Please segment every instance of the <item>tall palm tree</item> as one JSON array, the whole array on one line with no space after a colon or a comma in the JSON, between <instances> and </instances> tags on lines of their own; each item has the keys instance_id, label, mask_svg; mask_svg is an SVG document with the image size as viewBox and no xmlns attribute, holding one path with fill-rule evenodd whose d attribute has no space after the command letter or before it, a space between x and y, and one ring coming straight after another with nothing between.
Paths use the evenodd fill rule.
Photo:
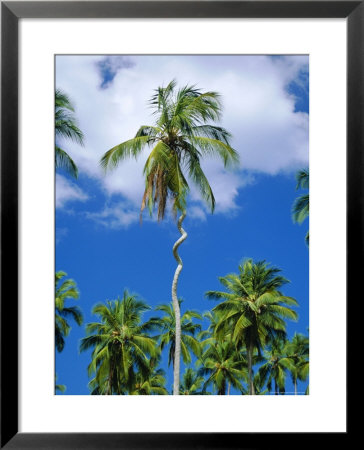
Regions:
<instances>
[{"instance_id":1,"label":"tall palm tree","mask_svg":"<svg viewBox=\"0 0 364 450\"><path fill-rule=\"evenodd\" d=\"M80 352L92 349L91 362L88 368L89 376L96 375L90 383L91 393L109 395L130 393L135 385L138 370L145 378L150 371L149 359L159 356L159 351L156 341L147 334L155 326L149 322L141 322L142 314L151 308L145 302L130 294L125 289L123 298L98 304L93 308L92 312L99 317L99 322L87 323L86 330L87 336L81 339L80 346Z\"/></svg>"},{"instance_id":2,"label":"tall palm tree","mask_svg":"<svg viewBox=\"0 0 364 450\"><path fill-rule=\"evenodd\" d=\"M73 114L75 110L70 99L66 93L59 89L56 89L55 96L55 136L56 140L55 151L55 167L64 169L72 176L76 178L78 177L78 169L75 163L65 150L62 149L56 141L60 138L64 138L69 139L83 146L84 136L81 130L78 128L76 120Z\"/></svg>"},{"instance_id":3,"label":"tall palm tree","mask_svg":"<svg viewBox=\"0 0 364 450\"><path fill-rule=\"evenodd\" d=\"M191 368L187 368L183 374L182 381L180 387L180 395L206 395L207 393L201 390L204 383L204 378L196 373L196 371Z\"/></svg>"},{"instance_id":4,"label":"tall palm tree","mask_svg":"<svg viewBox=\"0 0 364 450\"><path fill-rule=\"evenodd\" d=\"M216 340L214 340L203 353L198 363L203 365L198 372L199 375L208 377L204 384L204 391L211 383L216 390L218 395L225 395L229 384L240 391L244 390L241 381L247 379L246 363L242 358L240 353L236 349L235 345L230 341L221 342Z\"/></svg>"},{"instance_id":5,"label":"tall palm tree","mask_svg":"<svg viewBox=\"0 0 364 450\"><path fill-rule=\"evenodd\" d=\"M157 204L158 220L163 219L168 199L171 200L173 214L181 213L176 225L181 235L172 248L177 265L172 284L172 300L176 318L176 346L174 368L174 381L173 394L178 396L179 390L181 325L177 289L178 280L183 265L177 249L188 236L181 226L186 216L186 201L190 181L196 185L204 199L213 211L215 206L215 199L210 185L200 165L200 158L207 155L218 155L225 165L238 162L238 154L230 145L230 134L224 128L209 124L220 119L222 108L219 94L215 92L202 92L194 86L185 86L176 91L176 81L172 80L166 87L159 87L149 102L156 118L154 125L142 125L134 137L114 147L105 153L101 160L103 168L114 167L121 161L130 157L137 158L147 145L151 150L144 167L145 189L141 205L141 213L147 205L151 214Z\"/></svg>"},{"instance_id":6,"label":"tall palm tree","mask_svg":"<svg viewBox=\"0 0 364 450\"><path fill-rule=\"evenodd\" d=\"M216 291L207 291L206 296L211 299L224 300L212 310L223 315L215 332L220 333L227 329L232 333L232 340L238 348L246 347L248 360L249 392L254 396L253 371L253 357L255 348L260 353L263 346L272 341L275 336L286 337L286 324L284 319L297 320L297 314L290 306L297 306L297 301L290 297L284 296L279 289L289 281L280 275L280 269L270 266L264 261L254 263L252 259L247 259L240 265L238 274L233 273L218 279L228 292Z\"/></svg>"},{"instance_id":7,"label":"tall palm tree","mask_svg":"<svg viewBox=\"0 0 364 450\"><path fill-rule=\"evenodd\" d=\"M309 193L305 194L301 194L295 201L292 208L292 217L294 222L301 224L305 219L309 217ZM305 169L297 172L296 177L297 184L296 186L296 190L301 189L309 189L309 169ZM309 244L309 232L307 232L305 239L308 246Z\"/></svg>"},{"instance_id":8,"label":"tall palm tree","mask_svg":"<svg viewBox=\"0 0 364 450\"><path fill-rule=\"evenodd\" d=\"M66 306L66 301L70 299L79 300L79 293L75 281L71 279L63 280L68 275L62 271L58 271L55 275L55 342L56 348L60 353L63 349L65 344L65 337L69 335L71 328L67 319L72 318L79 325L81 325L83 321L83 316L79 306Z\"/></svg>"},{"instance_id":9,"label":"tall palm tree","mask_svg":"<svg viewBox=\"0 0 364 450\"><path fill-rule=\"evenodd\" d=\"M168 366L175 364L176 340L176 325L175 314L172 304L163 304L156 307L156 310L164 312L164 316L161 318L155 318L151 319L160 330L160 334L156 337L160 342L161 351L168 346ZM188 310L181 316L181 351L182 359L185 364L191 364L191 352L197 357L200 357L201 349L199 341L193 336L201 330L201 325L193 322L193 319L201 320L202 318L198 312L192 310ZM182 302L179 298L179 306Z\"/></svg>"},{"instance_id":10,"label":"tall palm tree","mask_svg":"<svg viewBox=\"0 0 364 450\"><path fill-rule=\"evenodd\" d=\"M297 393L297 380L304 381L308 378L309 366L309 338L301 334L295 333L291 340L287 342L285 349L286 355L290 360L292 364L289 369L291 374L292 381L294 385L294 390L295 396Z\"/></svg>"}]
</instances>

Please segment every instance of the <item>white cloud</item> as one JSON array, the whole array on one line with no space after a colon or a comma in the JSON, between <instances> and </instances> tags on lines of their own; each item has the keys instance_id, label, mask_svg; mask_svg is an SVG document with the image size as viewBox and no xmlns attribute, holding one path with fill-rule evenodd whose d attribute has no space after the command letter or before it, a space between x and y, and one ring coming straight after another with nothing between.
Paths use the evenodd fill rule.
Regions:
<instances>
[{"instance_id":1,"label":"white cloud","mask_svg":"<svg viewBox=\"0 0 364 450\"><path fill-rule=\"evenodd\" d=\"M131 212L132 204L137 215L144 187L142 171L147 151L137 160L124 161L117 169L104 175L99 165L99 160L106 151L115 145L134 136L140 125L153 123L153 117L147 103L155 88L176 78L179 84L195 84L203 90L215 90L221 94L224 107L222 123L233 135L232 146L239 152L243 171L228 172L223 169L221 161L214 159L204 161L203 165L216 198L216 212L227 213L237 209L236 199L239 191L248 181L247 172L260 172L273 175L283 172L293 171L308 164L308 114L295 111L295 97L287 90L292 81L304 87L308 68L308 56L271 57L264 56L129 56L130 66L116 71L114 79L107 89L100 89L100 79L96 64L105 58L101 56L57 56L57 68L56 85L67 92L75 104L79 125L87 137L84 150L74 143L65 142L65 147L76 162L80 171L99 180L107 196L118 196L123 200L114 214L120 214L120 209L128 205L124 213ZM196 207L206 211L195 189L191 189L191 197ZM114 219L122 222L132 219Z\"/></svg>"},{"instance_id":2,"label":"white cloud","mask_svg":"<svg viewBox=\"0 0 364 450\"><path fill-rule=\"evenodd\" d=\"M188 212L188 217L191 218L197 219L201 221L206 221L206 214L205 210L201 207L196 205L193 205L189 207Z\"/></svg>"},{"instance_id":3,"label":"white cloud","mask_svg":"<svg viewBox=\"0 0 364 450\"><path fill-rule=\"evenodd\" d=\"M65 178L64 176L57 174L56 177L56 208L64 208L65 204L72 201L85 201L88 199L88 195L85 193L74 183Z\"/></svg>"},{"instance_id":4,"label":"white cloud","mask_svg":"<svg viewBox=\"0 0 364 450\"><path fill-rule=\"evenodd\" d=\"M68 234L68 228L64 227L57 227L56 230L55 234L56 238L56 244L59 244Z\"/></svg>"},{"instance_id":5,"label":"white cloud","mask_svg":"<svg viewBox=\"0 0 364 450\"><path fill-rule=\"evenodd\" d=\"M94 221L99 224L112 229L126 228L135 222L139 221L139 214L133 206L128 205L124 202L120 202L111 206L106 206L101 212L97 212L93 213L89 212L86 213L86 217Z\"/></svg>"}]
</instances>

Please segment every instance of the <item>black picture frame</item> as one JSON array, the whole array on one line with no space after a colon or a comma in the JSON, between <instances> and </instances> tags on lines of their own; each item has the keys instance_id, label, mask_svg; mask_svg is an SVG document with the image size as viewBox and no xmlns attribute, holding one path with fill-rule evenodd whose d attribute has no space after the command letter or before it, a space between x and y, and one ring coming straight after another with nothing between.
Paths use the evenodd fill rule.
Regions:
<instances>
[{"instance_id":1,"label":"black picture frame","mask_svg":"<svg viewBox=\"0 0 364 450\"><path fill-rule=\"evenodd\" d=\"M273 436L268 433L136 433L57 433L18 433L18 327L14 320L18 315L18 155L18 24L20 18L229 18L347 18L347 230L347 301L355 292L356 280L360 280L364 272L363 253L363 213L364 193L362 177L363 169L364 127L364 1L240 1L106 1L34 2L10 1L1 2L1 228L1 376L1 448L12 449L120 449L149 448L153 449L252 448L260 447L263 441L272 442ZM348 437L349 423L347 414L347 433L337 433L336 442ZM304 433L300 438L300 445L312 438L311 433ZM327 443L327 436L315 433L315 446L322 438ZM292 437L288 434L278 442L288 444Z\"/></svg>"}]
</instances>

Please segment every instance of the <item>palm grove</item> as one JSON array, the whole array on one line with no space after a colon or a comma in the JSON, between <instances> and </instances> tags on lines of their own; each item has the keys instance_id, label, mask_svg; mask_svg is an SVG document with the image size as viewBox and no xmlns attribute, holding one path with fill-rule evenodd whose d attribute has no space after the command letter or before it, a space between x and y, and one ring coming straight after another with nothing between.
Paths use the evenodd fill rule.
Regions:
<instances>
[{"instance_id":1,"label":"palm grove","mask_svg":"<svg viewBox=\"0 0 364 450\"><path fill-rule=\"evenodd\" d=\"M141 201L140 218L146 206L151 216L156 210L158 220L163 220L169 208L181 235L171 249L177 264L171 286L171 303L158 305L154 310L136 294L125 290L119 298L95 305L92 311L96 321L86 324L86 336L80 340L79 351L91 351L91 360L87 368L89 379L89 390L91 395L228 395L232 392L251 395L273 393L277 395L285 393L287 376L291 378L296 395L298 380L305 382L308 394L309 353L308 336L296 333L290 340L286 335L287 320L297 321L295 308L299 305L294 298L284 295L282 288L289 282L282 274L280 269L266 262L244 258L235 273L219 276L222 291L206 291L206 298L215 300L216 306L203 314L187 305L182 315L181 308L184 304L177 294L178 282L183 265L178 249L188 236L182 225L188 211L188 196L191 182L197 188L213 214L215 206L214 194L201 166L201 159L207 156L217 156L225 167L235 167L239 162L238 154L230 145L231 134L217 124L222 112L220 95L215 92L202 92L194 86L184 86L178 90L174 79L165 87L159 87L150 100L155 120L153 124L140 126L134 137L117 145L106 152L99 162L106 172L129 158L138 158L145 148L150 149L144 168L145 189ZM65 170L76 179L78 172L76 163L57 143L57 137L62 136L83 144L84 137L76 122L73 105L65 93L57 89L55 105L56 155L56 168ZM70 327L68 319L82 325L82 313L78 306L69 306L67 302L80 298L75 281L66 278L66 272L56 272L56 350L62 352ZM301 224L308 215L308 194L303 194L295 201L292 211L293 220ZM173 370L173 389L168 391L165 372L160 366L164 356ZM297 172L297 188L308 189L308 169ZM65 386L56 384L56 391L64 392ZM181 359L186 370L181 374ZM150 317L147 321L143 317L147 311Z\"/></svg>"}]
</instances>

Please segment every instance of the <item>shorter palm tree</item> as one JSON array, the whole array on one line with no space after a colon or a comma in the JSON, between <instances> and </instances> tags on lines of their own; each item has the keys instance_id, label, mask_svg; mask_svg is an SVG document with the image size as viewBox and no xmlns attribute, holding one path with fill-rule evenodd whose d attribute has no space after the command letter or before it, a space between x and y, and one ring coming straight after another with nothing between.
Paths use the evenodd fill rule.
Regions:
<instances>
[{"instance_id":1,"label":"shorter palm tree","mask_svg":"<svg viewBox=\"0 0 364 450\"><path fill-rule=\"evenodd\" d=\"M308 358L304 360L298 365L299 377L299 378L301 381L305 381L308 379L309 375L309 360ZM309 386L308 384L305 392L306 396L309 392Z\"/></svg>"},{"instance_id":2,"label":"shorter palm tree","mask_svg":"<svg viewBox=\"0 0 364 450\"><path fill-rule=\"evenodd\" d=\"M200 340L202 346L203 344L204 346L204 340L206 339L207 340L211 338L217 338L217 335L216 331L218 327L220 321L222 317L222 315L215 311L208 311L204 313L203 314L203 318L207 319L209 322L208 328L206 330L202 330L198 335L198 339ZM221 339L221 333L218 338Z\"/></svg>"},{"instance_id":3,"label":"shorter palm tree","mask_svg":"<svg viewBox=\"0 0 364 450\"><path fill-rule=\"evenodd\" d=\"M285 393L285 388L287 371L292 369L292 361L285 355L285 343L283 339L276 338L264 352L266 363L260 366L257 377L259 389L262 389L265 383L269 392L271 392L273 383L274 383L274 391L276 395Z\"/></svg>"},{"instance_id":4,"label":"shorter palm tree","mask_svg":"<svg viewBox=\"0 0 364 450\"><path fill-rule=\"evenodd\" d=\"M165 387L166 382L165 375L165 371L157 366L160 360L160 357L155 357L150 359L147 373L138 372L135 377L134 385L130 393L132 395L168 395L168 391Z\"/></svg>"},{"instance_id":5,"label":"shorter palm tree","mask_svg":"<svg viewBox=\"0 0 364 450\"><path fill-rule=\"evenodd\" d=\"M70 299L79 300L79 293L75 281L71 279L65 280L62 279L68 275L62 271L58 271L55 275L55 342L56 348L60 353L63 349L65 344L65 337L69 335L71 328L68 321L68 318L72 318L79 325L81 325L83 321L83 316L79 306L66 306L66 301Z\"/></svg>"},{"instance_id":6,"label":"shorter palm tree","mask_svg":"<svg viewBox=\"0 0 364 450\"><path fill-rule=\"evenodd\" d=\"M309 193L305 194L301 194L295 201L292 208L292 217L294 222L297 223L302 224L305 219L309 217ZM296 177L297 184L296 186L296 190L301 189L309 189L309 169L305 169L297 172ZM307 232L305 239L308 246L309 244L309 232Z\"/></svg>"},{"instance_id":7,"label":"shorter palm tree","mask_svg":"<svg viewBox=\"0 0 364 450\"><path fill-rule=\"evenodd\" d=\"M259 379L257 375L254 378L253 382L254 384L254 389L255 395L267 395L268 391L268 389L264 389L260 387L259 383ZM242 395L250 395L249 391L249 387L247 388L244 386L243 385Z\"/></svg>"},{"instance_id":8,"label":"shorter palm tree","mask_svg":"<svg viewBox=\"0 0 364 450\"><path fill-rule=\"evenodd\" d=\"M155 339L147 334L156 327L152 322L142 322L142 314L151 308L145 302L125 290L123 298L98 304L93 308L92 312L99 317L99 322L87 323L86 330L87 336L81 339L80 346L80 352L92 349L91 362L88 368L89 376L96 375L89 383L91 394L107 395L131 393L137 380L137 372L141 373L142 377L146 378L150 373L150 358L158 357L160 352Z\"/></svg>"},{"instance_id":9,"label":"shorter palm tree","mask_svg":"<svg viewBox=\"0 0 364 450\"><path fill-rule=\"evenodd\" d=\"M221 318L214 331L217 335L230 333L235 347L241 350L245 348L247 352L247 359L249 378L250 394L254 396L253 371L253 357L256 349L259 355L262 348L276 337L284 338L286 334L286 319L297 320L297 314L291 307L297 305L297 300L283 295L280 288L289 281L279 274L281 270L275 267L271 267L267 262L261 261L254 263L252 259L247 259L240 265L238 274L232 273L218 279L228 292L218 291L207 291L206 296L211 299L224 300L214 308L213 312L218 314Z\"/></svg>"},{"instance_id":10,"label":"shorter palm tree","mask_svg":"<svg viewBox=\"0 0 364 450\"><path fill-rule=\"evenodd\" d=\"M246 363L231 341L220 342L215 340L215 342L206 349L197 364L203 364L198 371L199 375L208 377L204 384L204 392L207 386L212 385L216 391L218 395L226 395L227 388L230 385L241 392L243 389L242 380L246 381L248 373L246 367Z\"/></svg>"},{"instance_id":11,"label":"shorter palm tree","mask_svg":"<svg viewBox=\"0 0 364 450\"><path fill-rule=\"evenodd\" d=\"M76 120L73 114L75 111L71 101L67 94L60 89L56 89L55 96L55 135L56 139L55 152L55 167L64 169L72 176L76 178L78 177L78 169L75 163L65 150L60 147L58 143L59 138L64 138L69 139L83 146L84 136L82 132L78 127Z\"/></svg>"},{"instance_id":12,"label":"shorter palm tree","mask_svg":"<svg viewBox=\"0 0 364 450\"><path fill-rule=\"evenodd\" d=\"M205 391L201 390L204 383L204 378L196 373L196 371L191 368L187 368L184 373L182 379L180 386L180 395L204 395L209 394Z\"/></svg>"},{"instance_id":13,"label":"shorter palm tree","mask_svg":"<svg viewBox=\"0 0 364 450\"><path fill-rule=\"evenodd\" d=\"M306 381L308 377L309 371L309 338L301 334L295 333L291 341L287 342L285 349L287 357L289 358L292 364L290 370L292 381L294 385L294 390L295 396L297 393L297 380Z\"/></svg>"},{"instance_id":14,"label":"shorter palm tree","mask_svg":"<svg viewBox=\"0 0 364 450\"><path fill-rule=\"evenodd\" d=\"M187 310L181 317L181 352L183 361L186 365L191 363L191 353L198 357L201 355L201 347L199 341L193 336L201 330L201 325L193 322L193 319L201 320L202 318L198 312L191 310ZM159 339L161 350L168 347L168 366L173 365L175 358L175 315L172 303L168 304L163 304L156 307L156 310L164 312L166 314L161 318L155 318L151 319L160 330L160 334L155 338ZM179 299L179 304L180 306L183 300Z\"/></svg>"}]
</instances>

